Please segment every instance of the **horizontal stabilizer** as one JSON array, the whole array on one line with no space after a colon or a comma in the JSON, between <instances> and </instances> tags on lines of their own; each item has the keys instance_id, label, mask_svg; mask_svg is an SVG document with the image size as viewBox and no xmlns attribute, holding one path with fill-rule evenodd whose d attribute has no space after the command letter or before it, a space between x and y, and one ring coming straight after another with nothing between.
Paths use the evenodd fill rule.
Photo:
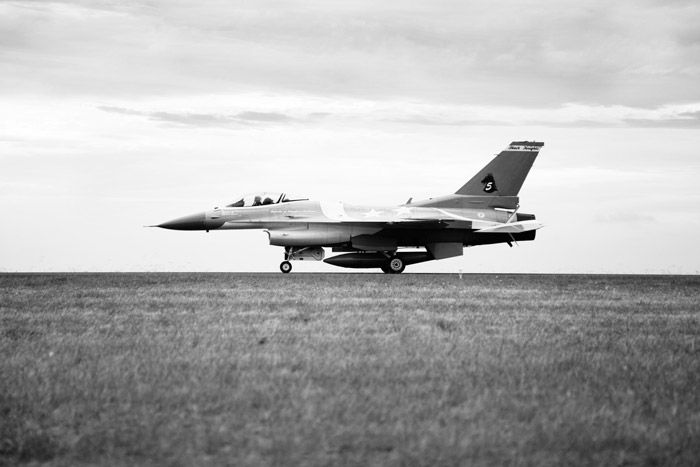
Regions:
<instances>
[{"instance_id":1,"label":"horizontal stabilizer","mask_svg":"<svg viewBox=\"0 0 700 467\"><path fill-rule=\"evenodd\" d=\"M544 226L542 223L534 220L526 220L528 221L523 221L507 223L481 229L476 231L476 233L518 233L536 230Z\"/></svg>"}]
</instances>

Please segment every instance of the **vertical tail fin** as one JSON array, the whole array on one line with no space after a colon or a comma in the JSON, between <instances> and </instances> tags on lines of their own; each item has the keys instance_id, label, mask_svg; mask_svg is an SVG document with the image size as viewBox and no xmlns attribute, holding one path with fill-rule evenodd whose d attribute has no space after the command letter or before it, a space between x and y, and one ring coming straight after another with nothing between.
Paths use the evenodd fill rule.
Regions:
<instances>
[{"instance_id":1,"label":"vertical tail fin","mask_svg":"<svg viewBox=\"0 0 700 467\"><path fill-rule=\"evenodd\" d=\"M510 144L508 148L501 152L490 162L455 193L459 195L480 196L517 196L520 189L533 163L544 143L540 142L516 141Z\"/></svg>"}]
</instances>

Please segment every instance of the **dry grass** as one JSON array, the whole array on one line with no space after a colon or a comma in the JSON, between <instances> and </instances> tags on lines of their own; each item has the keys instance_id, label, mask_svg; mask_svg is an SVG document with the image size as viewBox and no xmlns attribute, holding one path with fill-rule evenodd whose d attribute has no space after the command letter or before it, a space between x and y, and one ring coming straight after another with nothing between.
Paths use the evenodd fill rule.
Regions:
<instances>
[{"instance_id":1,"label":"dry grass","mask_svg":"<svg viewBox=\"0 0 700 467\"><path fill-rule=\"evenodd\" d=\"M700 457L700 277L468 275L461 279L446 275L197 274L86 274L24 275L0 275L0 463L46 462L50 464L297 465L608 464L695 464Z\"/></svg>"}]
</instances>

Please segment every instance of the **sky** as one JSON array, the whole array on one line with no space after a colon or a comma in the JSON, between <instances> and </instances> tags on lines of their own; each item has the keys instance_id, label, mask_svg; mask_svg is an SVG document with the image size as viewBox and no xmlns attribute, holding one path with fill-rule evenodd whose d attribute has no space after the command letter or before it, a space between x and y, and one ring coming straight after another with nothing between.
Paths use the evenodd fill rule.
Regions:
<instances>
[{"instance_id":1,"label":"sky","mask_svg":"<svg viewBox=\"0 0 700 467\"><path fill-rule=\"evenodd\" d=\"M466 248L462 257L410 266L409 272L645 273L699 274L700 262L700 4L696 1L380 1L24 1L0 1L0 271L276 271L283 254L261 231L181 232L145 227L232 201L247 191L283 191L297 196L364 204L392 204L454 192L512 140L537 140L546 143L521 191L521 212L534 213L544 225L534 242ZM295 271L347 272L323 263L295 263Z\"/></svg>"}]
</instances>

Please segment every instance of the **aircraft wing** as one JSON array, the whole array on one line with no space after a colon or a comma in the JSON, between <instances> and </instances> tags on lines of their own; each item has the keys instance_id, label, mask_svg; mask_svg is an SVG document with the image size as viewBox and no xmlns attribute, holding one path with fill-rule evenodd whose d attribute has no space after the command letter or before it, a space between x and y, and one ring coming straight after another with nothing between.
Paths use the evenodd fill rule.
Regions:
<instances>
[{"instance_id":1,"label":"aircraft wing","mask_svg":"<svg viewBox=\"0 0 700 467\"><path fill-rule=\"evenodd\" d=\"M394 230L413 229L450 229L471 230L483 233L515 233L524 232L541 228L541 224L533 220L506 223L476 218L467 217L451 210L432 207L412 207L408 206L390 207L378 207L346 205L340 202L320 202L317 209L308 209L286 210L282 213L289 223L315 223L322 224L333 223Z\"/></svg>"},{"instance_id":2,"label":"aircraft wing","mask_svg":"<svg viewBox=\"0 0 700 467\"><path fill-rule=\"evenodd\" d=\"M442 228L453 227L470 229L473 220L465 217L459 216L442 209L414 207L405 206L382 208L354 206L339 204L321 203L321 211L328 220L343 224L384 227L391 228Z\"/></svg>"},{"instance_id":3,"label":"aircraft wing","mask_svg":"<svg viewBox=\"0 0 700 467\"><path fill-rule=\"evenodd\" d=\"M525 221L505 223L465 219L466 220L444 219L434 219L430 220L420 219L401 219L403 220L381 221L361 221L357 220L341 222L343 224L350 225L354 224L367 226L370 225L387 229L461 229L472 230L478 233L518 233L536 230L544 226L536 221Z\"/></svg>"}]
</instances>

